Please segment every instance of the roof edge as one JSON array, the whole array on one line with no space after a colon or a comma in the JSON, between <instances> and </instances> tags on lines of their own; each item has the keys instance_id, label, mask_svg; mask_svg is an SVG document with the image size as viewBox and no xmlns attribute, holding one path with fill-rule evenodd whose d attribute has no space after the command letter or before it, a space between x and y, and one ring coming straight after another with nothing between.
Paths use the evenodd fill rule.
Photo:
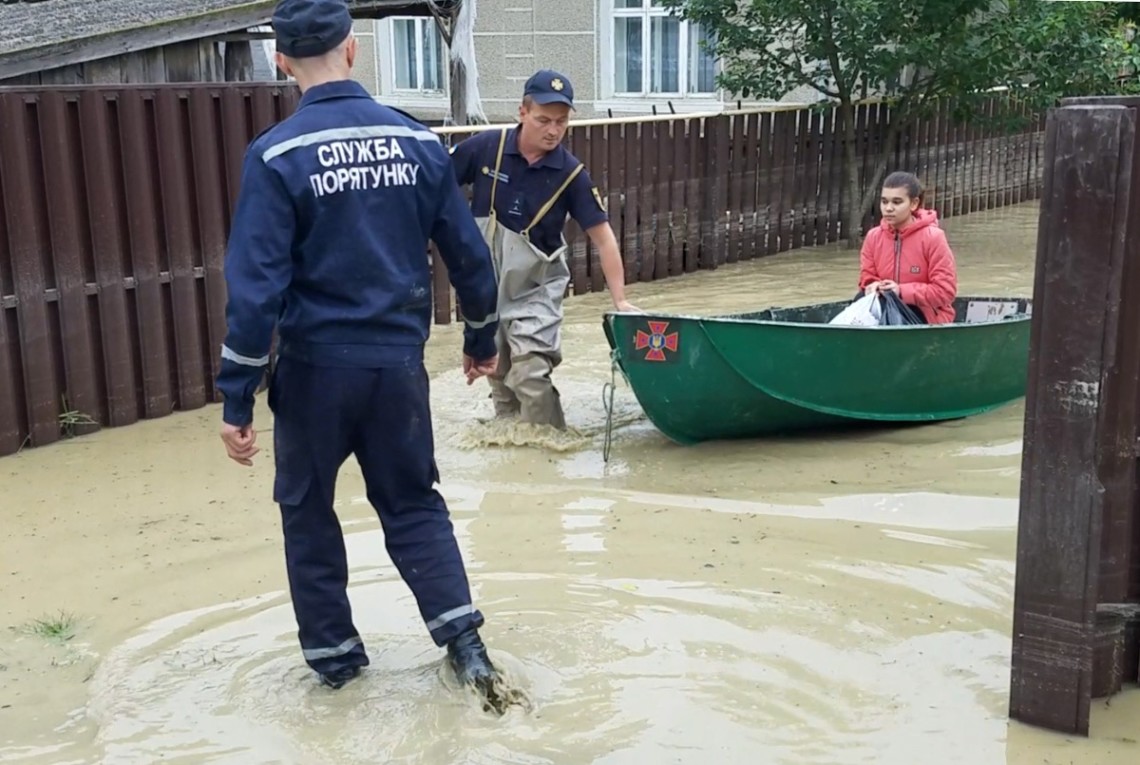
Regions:
<instances>
[{"instance_id":1,"label":"roof edge","mask_svg":"<svg viewBox=\"0 0 1140 765\"><path fill-rule=\"evenodd\" d=\"M0 52L0 81L30 74L153 48L228 33L270 23L275 2L260 0L235 7L221 9L197 15L104 33L100 35L47 43L8 52ZM430 15L429 0L381 0L370 8L351 7L354 20L382 18L394 15Z\"/></svg>"},{"instance_id":2,"label":"roof edge","mask_svg":"<svg viewBox=\"0 0 1140 765\"><path fill-rule=\"evenodd\" d=\"M7 79L42 71L130 53L151 48L212 36L267 23L272 16L270 4L258 3L235 8L224 9L205 14L111 32L100 35L44 44L0 54L0 79Z\"/></svg>"}]
</instances>

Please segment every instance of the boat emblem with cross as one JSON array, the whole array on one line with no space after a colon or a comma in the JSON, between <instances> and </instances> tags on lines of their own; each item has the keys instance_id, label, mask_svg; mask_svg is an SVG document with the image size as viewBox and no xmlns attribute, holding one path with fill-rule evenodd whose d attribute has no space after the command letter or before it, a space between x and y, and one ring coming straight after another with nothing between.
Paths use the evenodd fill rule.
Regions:
<instances>
[{"instance_id":1,"label":"boat emblem with cross","mask_svg":"<svg viewBox=\"0 0 1140 765\"><path fill-rule=\"evenodd\" d=\"M649 331L637 330L635 337L635 350L648 350L643 360L650 361L665 361L667 357L665 351L677 352L679 343L677 330L666 334L669 322L661 321L648 321Z\"/></svg>"}]
</instances>

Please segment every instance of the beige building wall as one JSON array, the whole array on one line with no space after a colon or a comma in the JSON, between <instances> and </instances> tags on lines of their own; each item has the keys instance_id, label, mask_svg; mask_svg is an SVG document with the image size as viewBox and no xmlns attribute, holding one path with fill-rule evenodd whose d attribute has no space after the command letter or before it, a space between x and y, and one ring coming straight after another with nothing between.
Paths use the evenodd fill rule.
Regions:
<instances>
[{"instance_id":1,"label":"beige building wall","mask_svg":"<svg viewBox=\"0 0 1140 765\"><path fill-rule=\"evenodd\" d=\"M615 95L614 90L614 7L624 5L620 0L478 0L475 42L481 104L491 122L513 121L526 79L539 68L553 68L565 74L574 85L578 117L647 115L653 113L718 111L736 105L722 93L651 97ZM428 121L444 120L449 112L446 47L442 47L443 89L435 90L401 88L396 80L396 55L412 55L422 67L429 65L422 43L416 55L409 52L406 37L399 39L394 25L402 22L398 19L360 20L355 26L359 47L355 76L378 99ZM804 102L817 100L811 89L801 89L780 100L787 102ZM432 20L426 19L418 29L431 31Z\"/></svg>"},{"instance_id":2,"label":"beige building wall","mask_svg":"<svg viewBox=\"0 0 1140 765\"><path fill-rule=\"evenodd\" d=\"M357 39L358 51L353 74L355 79L361 83L371 94L378 95L380 86L376 54L377 50L375 28L373 21L355 21L354 28L354 33Z\"/></svg>"}]
</instances>

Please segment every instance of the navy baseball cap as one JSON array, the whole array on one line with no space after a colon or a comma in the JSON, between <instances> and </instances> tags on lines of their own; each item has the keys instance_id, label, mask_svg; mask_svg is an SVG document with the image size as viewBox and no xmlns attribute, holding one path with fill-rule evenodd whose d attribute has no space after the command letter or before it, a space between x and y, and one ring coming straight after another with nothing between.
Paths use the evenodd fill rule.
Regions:
<instances>
[{"instance_id":1,"label":"navy baseball cap","mask_svg":"<svg viewBox=\"0 0 1140 765\"><path fill-rule=\"evenodd\" d=\"M352 17L344 0L279 0L271 20L276 36L276 46L278 51L291 58L302 58L319 56L333 49L347 38L352 28Z\"/></svg>"},{"instance_id":2,"label":"navy baseball cap","mask_svg":"<svg viewBox=\"0 0 1140 765\"><path fill-rule=\"evenodd\" d=\"M542 105L562 103L574 108L573 101L573 88L568 78L554 70L540 70L529 78L524 87L524 97L530 97L534 103Z\"/></svg>"}]
</instances>

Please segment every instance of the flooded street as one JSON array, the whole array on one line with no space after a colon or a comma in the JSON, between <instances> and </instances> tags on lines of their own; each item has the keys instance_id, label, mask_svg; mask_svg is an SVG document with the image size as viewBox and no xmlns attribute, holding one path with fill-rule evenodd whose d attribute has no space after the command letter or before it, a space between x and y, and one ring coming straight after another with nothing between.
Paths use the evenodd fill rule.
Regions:
<instances>
[{"instance_id":1,"label":"flooded street","mask_svg":"<svg viewBox=\"0 0 1140 765\"><path fill-rule=\"evenodd\" d=\"M1140 760L1140 691L1095 702L1090 740L1053 735L1006 719L1023 404L978 417L937 425L680 447L658 434L618 375L611 460L603 461L606 415L602 393L612 370L600 323L606 295L569 298L562 365L555 373L571 431L555 435L494 421L485 385L466 386L459 367L460 327L435 327L429 351L438 463L491 653L529 697L533 708L490 719L455 688L387 554L354 460L342 469L337 497L353 575L349 597L373 664L360 680L335 693L319 687L301 658L287 592L278 510L272 502L272 422L262 396L255 416L262 448L251 471L229 461L217 436L220 407L179 414L0 459L3 535L0 541L0 764L63 765L142 763L489 765L840 764L911 765L915 763L1132 765ZM859 254L837 248L806 249L663 282L631 285L628 298L643 309L712 314L846 298L855 290ZM958 261L961 294L1031 296L1038 210L1032 203L944 222Z\"/></svg>"}]
</instances>

